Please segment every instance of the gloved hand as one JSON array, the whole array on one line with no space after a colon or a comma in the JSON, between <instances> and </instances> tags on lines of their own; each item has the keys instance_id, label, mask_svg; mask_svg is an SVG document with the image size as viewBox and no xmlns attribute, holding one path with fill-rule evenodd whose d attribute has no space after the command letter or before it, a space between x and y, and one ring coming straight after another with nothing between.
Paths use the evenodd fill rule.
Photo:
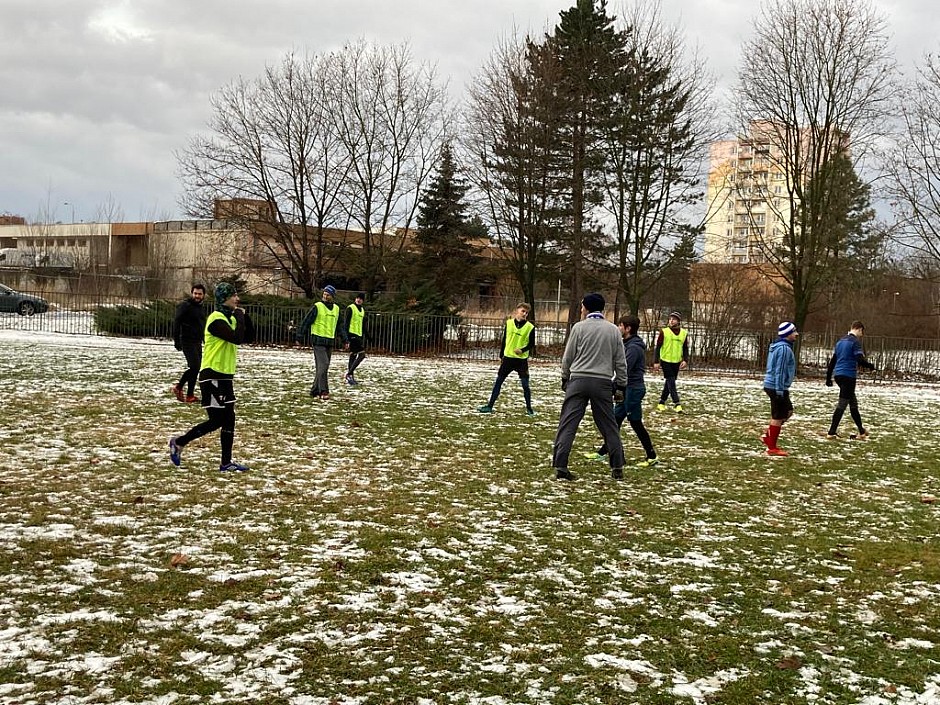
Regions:
<instances>
[{"instance_id":1,"label":"gloved hand","mask_svg":"<svg viewBox=\"0 0 940 705\"><path fill-rule=\"evenodd\" d=\"M568 383L568 379L563 378L561 381L561 387L562 391L566 391Z\"/></svg>"},{"instance_id":2,"label":"gloved hand","mask_svg":"<svg viewBox=\"0 0 940 705\"><path fill-rule=\"evenodd\" d=\"M827 378L825 381L825 385L828 387L832 387L833 385L833 381L831 378Z\"/></svg>"},{"instance_id":3,"label":"gloved hand","mask_svg":"<svg viewBox=\"0 0 940 705\"><path fill-rule=\"evenodd\" d=\"M624 401L624 391L620 389L615 389L613 396L613 401L618 404Z\"/></svg>"}]
</instances>

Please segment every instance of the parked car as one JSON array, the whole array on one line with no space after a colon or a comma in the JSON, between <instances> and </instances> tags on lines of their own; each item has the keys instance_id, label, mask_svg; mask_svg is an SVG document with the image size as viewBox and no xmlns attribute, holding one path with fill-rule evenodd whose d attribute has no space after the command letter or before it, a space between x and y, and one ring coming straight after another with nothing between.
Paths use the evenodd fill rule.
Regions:
<instances>
[{"instance_id":1,"label":"parked car","mask_svg":"<svg viewBox=\"0 0 940 705\"><path fill-rule=\"evenodd\" d=\"M19 292L0 284L0 312L14 312L24 316L31 316L37 313L43 313L47 311L49 306L47 301L39 297Z\"/></svg>"}]
</instances>

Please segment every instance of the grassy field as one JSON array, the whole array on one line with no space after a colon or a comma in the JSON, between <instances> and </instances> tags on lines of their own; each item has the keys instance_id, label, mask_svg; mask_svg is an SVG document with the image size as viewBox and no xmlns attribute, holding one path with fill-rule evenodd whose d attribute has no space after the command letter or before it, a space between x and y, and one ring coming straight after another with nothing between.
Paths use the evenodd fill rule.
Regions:
<instances>
[{"instance_id":1,"label":"grassy field","mask_svg":"<svg viewBox=\"0 0 940 705\"><path fill-rule=\"evenodd\" d=\"M860 383L859 396L872 440L830 442L823 437L837 392L816 381L798 381L792 392L798 416L784 427L781 443L793 456L769 459L759 440L769 409L758 379L684 375L679 382L687 414L653 412L661 381L648 376L647 423L663 462L653 471L628 470L625 481L612 481L605 465L579 459L598 444L594 426L583 423L572 458L575 483L554 481L549 458L561 396L557 366L533 366L536 418L526 417L520 387L510 378L492 416L477 414L491 387L497 365L368 357L361 368L359 389L340 386L343 357L334 359L332 401L311 401L312 357L309 351L245 350L240 357L235 459L252 466L248 473L219 474L217 434L186 447L179 470L167 460L166 440L205 418L199 406L178 404L168 392L183 360L168 344L61 336L17 337L0 331L0 419L0 704L160 703L256 703L294 705L580 703L857 703L861 705L940 703L940 471L939 390ZM624 429L628 462L642 459L639 443Z\"/></svg>"}]
</instances>

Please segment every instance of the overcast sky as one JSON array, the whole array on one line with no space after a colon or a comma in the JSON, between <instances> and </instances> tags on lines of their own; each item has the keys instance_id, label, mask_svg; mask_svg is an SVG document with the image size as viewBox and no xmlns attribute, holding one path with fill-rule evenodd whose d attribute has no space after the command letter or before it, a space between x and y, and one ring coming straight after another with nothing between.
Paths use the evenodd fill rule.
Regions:
<instances>
[{"instance_id":1,"label":"overcast sky","mask_svg":"<svg viewBox=\"0 0 940 705\"><path fill-rule=\"evenodd\" d=\"M359 37L385 45L409 41L416 59L435 63L456 98L501 38L519 32L543 33L574 0L0 0L0 212L64 221L93 220L109 200L121 208L125 220L150 220L182 217L174 153L207 123L210 94L240 75L253 78L292 49L327 52ZM748 34L759 3L748 0L662 0L662 15L683 30L691 50L697 48L722 87L734 83L740 43ZM940 49L940 22L934 0L877 0L888 21L899 63L907 69L927 52ZM610 0L609 9L617 15L621 0Z\"/></svg>"}]
</instances>

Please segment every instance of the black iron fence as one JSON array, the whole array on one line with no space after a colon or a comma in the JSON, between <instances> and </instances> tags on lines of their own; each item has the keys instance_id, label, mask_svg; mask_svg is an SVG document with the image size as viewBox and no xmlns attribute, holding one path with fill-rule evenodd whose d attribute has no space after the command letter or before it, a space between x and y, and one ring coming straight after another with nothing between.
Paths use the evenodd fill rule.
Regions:
<instances>
[{"instance_id":1,"label":"black iron fence","mask_svg":"<svg viewBox=\"0 0 940 705\"><path fill-rule=\"evenodd\" d=\"M419 314L368 312L366 320L367 345L373 353L426 356L480 361L497 359L506 318L486 316L428 316ZM45 295L50 305L48 312L31 316L0 312L0 330L77 335L103 335L170 338L174 302L134 300L118 297L72 297L68 295ZM691 322L689 339L690 369L755 375L763 372L768 345L775 339L775 331L726 330L704 329ZM940 377L940 340L869 336L862 340L868 356L879 368L879 376L912 381L937 381ZM293 346L298 326L308 307L304 306L247 306L257 328L259 345ZM822 375L835 342L841 334L802 333L797 348L801 375ZM567 328L554 323L536 325L537 353L534 362L557 363L563 351ZM657 330L642 331L652 357Z\"/></svg>"}]
</instances>

